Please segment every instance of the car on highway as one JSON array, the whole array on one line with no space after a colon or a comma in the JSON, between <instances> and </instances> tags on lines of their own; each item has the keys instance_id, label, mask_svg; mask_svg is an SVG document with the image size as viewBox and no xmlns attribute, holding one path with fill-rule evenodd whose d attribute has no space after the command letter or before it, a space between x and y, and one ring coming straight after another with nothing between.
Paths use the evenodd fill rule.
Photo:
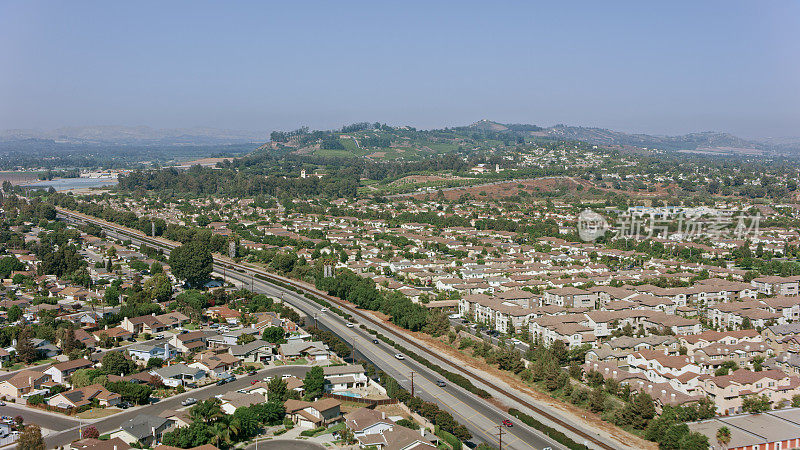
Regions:
<instances>
[{"instance_id":1,"label":"car on highway","mask_svg":"<svg viewBox=\"0 0 800 450\"><path fill-rule=\"evenodd\" d=\"M438 380L437 378L436 383L436 385L440 387L445 387L446 385L446 383L442 380Z\"/></svg>"},{"instance_id":2,"label":"car on highway","mask_svg":"<svg viewBox=\"0 0 800 450\"><path fill-rule=\"evenodd\" d=\"M346 327L351 328L355 327L353 326L355 325L351 322L347 322L346 325Z\"/></svg>"},{"instance_id":3,"label":"car on highway","mask_svg":"<svg viewBox=\"0 0 800 450\"><path fill-rule=\"evenodd\" d=\"M190 406L195 404L196 402L197 404L197 399L190 397L181 402L181 405L184 406Z\"/></svg>"},{"instance_id":4,"label":"car on highway","mask_svg":"<svg viewBox=\"0 0 800 450\"><path fill-rule=\"evenodd\" d=\"M328 309L324 307L320 309L320 312L324 312L323 313L328 311Z\"/></svg>"},{"instance_id":5,"label":"car on highway","mask_svg":"<svg viewBox=\"0 0 800 450\"><path fill-rule=\"evenodd\" d=\"M375 344L379 344L379 343L378 339L372 339L372 343Z\"/></svg>"},{"instance_id":6,"label":"car on highway","mask_svg":"<svg viewBox=\"0 0 800 450\"><path fill-rule=\"evenodd\" d=\"M4 401L0 401L0 406L6 406L6 403Z\"/></svg>"},{"instance_id":7,"label":"car on highway","mask_svg":"<svg viewBox=\"0 0 800 450\"><path fill-rule=\"evenodd\" d=\"M507 427L513 427L513 423L509 420L508 419L504 419L501 423Z\"/></svg>"},{"instance_id":8,"label":"car on highway","mask_svg":"<svg viewBox=\"0 0 800 450\"><path fill-rule=\"evenodd\" d=\"M399 353L394 355L396 359L400 360L404 360L405 359L403 354Z\"/></svg>"}]
</instances>

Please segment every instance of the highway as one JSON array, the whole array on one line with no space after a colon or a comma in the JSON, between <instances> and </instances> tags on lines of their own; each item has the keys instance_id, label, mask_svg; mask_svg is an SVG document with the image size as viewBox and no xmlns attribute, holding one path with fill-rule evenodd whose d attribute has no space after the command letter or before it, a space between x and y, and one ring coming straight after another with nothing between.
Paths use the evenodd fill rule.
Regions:
<instances>
[{"instance_id":1,"label":"highway","mask_svg":"<svg viewBox=\"0 0 800 450\"><path fill-rule=\"evenodd\" d=\"M563 448L561 445L518 421L490 403L459 387L448 382L445 387L438 387L435 382L442 376L408 357L399 361L394 356L398 351L381 341L377 344L373 343L374 336L356 326L348 328L344 319L332 312L320 313L320 305L295 292L271 284L257 278L251 280L248 276L237 273L226 272L227 278L246 284L252 283L255 291L279 298L307 314L310 319L316 315L317 326L330 330L354 348L356 359L366 359L395 379L406 389L411 390L411 371L415 372L414 377L414 393L424 400L437 403L441 408L451 413L456 420L466 426L472 432L474 441L497 445L497 427L505 418L514 421L515 427L503 429L503 447L510 449L541 449L546 447Z\"/></svg>"},{"instance_id":2,"label":"highway","mask_svg":"<svg viewBox=\"0 0 800 450\"><path fill-rule=\"evenodd\" d=\"M221 270L224 265L226 274L244 278L249 284L258 281L259 289L284 295L288 302L302 310L319 309L318 305L302 296L263 281L259 277L278 281L325 299L358 318L360 323L381 333L449 371L465 376L479 387L488 390L500 401L528 412L541 421L565 432L576 440L594 448L611 449L625 447L625 443L612 441L577 423L575 419L548 408L544 408L521 396L515 391L472 373L469 369L453 363L390 327L365 314L348 303L306 287L293 280L278 276L254 267L238 263L223 256L215 255L215 267ZM478 440L496 444L495 432L500 418L506 418L502 410L489 402L478 399L472 394L462 390L453 392L454 387L447 386L448 392L424 384L439 376L412 362L396 360L392 357L386 358L387 352L382 355L371 354L369 348L359 344L360 340L356 334L365 332L354 329L337 330L336 324L325 319L322 324L327 327L330 322L334 332L347 339L352 333L356 341L356 350L361 351L380 368L395 376L405 386L410 384L409 375L411 370L419 369L422 375L420 396L427 399L434 399L446 409L450 407L455 411L454 416L465 424ZM88 222L101 226L110 235L118 233L125 238L168 250L178 244L161 238L149 237L140 232L57 207L60 217L73 221ZM513 434L504 434L503 445L512 444L517 438L523 446L517 447L510 445L506 448L540 448L544 447L563 448L541 433L514 421L516 426L510 430ZM523 439L521 430L526 430L531 435Z\"/></svg>"}]
</instances>

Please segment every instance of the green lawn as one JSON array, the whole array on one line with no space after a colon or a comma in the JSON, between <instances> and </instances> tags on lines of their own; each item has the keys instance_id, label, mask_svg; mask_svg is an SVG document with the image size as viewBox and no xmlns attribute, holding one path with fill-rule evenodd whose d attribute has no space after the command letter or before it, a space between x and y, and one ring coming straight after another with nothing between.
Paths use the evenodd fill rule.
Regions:
<instances>
[{"instance_id":1,"label":"green lawn","mask_svg":"<svg viewBox=\"0 0 800 450\"><path fill-rule=\"evenodd\" d=\"M320 435L330 434L341 430L345 427L345 423L341 422L328 428L327 429L315 434L313 437L322 436Z\"/></svg>"},{"instance_id":2,"label":"green lawn","mask_svg":"<svg viewBox=\"0 0 800 450\"><path fill-rule=\"evenodd\" d=\"M447 153L455 151L459 148L456 144L444 142L439 143L428 143L427 146L437 153Z\"/></svg>"},{"instance_id":3,"label":"green lawn","mask_svg":"<svg viewBox=\"0 0 800 450\"><path fill-rule=\"evenodd\" d=\"M315 152L316 155L326 157L343 157L341 158L353 157L355 156L353 152L348 150L328 149L320 149Z\"/></svg>"}]
</instances>

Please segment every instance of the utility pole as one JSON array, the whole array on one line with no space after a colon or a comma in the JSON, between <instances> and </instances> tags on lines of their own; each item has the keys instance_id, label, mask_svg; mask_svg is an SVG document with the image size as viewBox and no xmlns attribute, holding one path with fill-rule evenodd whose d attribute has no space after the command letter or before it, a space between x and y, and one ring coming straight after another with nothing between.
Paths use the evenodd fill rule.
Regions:
<instances>
[{"instance_id":1,"label":"utility pole","mask_svg":"<svg viewBox=\"0 0 800 450\"><path fill-rule=\"evenodd\" d=\"M412 370L410 374L411 378L411 396L413 399L415 390L414 387L414 376L415 372L413 371Z\"/></svg>"},{"instance_id":2,"label":"utility pole","mask_svg":"<svg viewBox=\"0 0 800 450\"><path fill-rule=\"evenodd\" d=\"M502 450L502 437L505 432L505 430L504 425L500 424L502 425L497 425L496 428L498 428L498 434L497 432L499 444L499 450Z\"/></svg>"}]
</instances>

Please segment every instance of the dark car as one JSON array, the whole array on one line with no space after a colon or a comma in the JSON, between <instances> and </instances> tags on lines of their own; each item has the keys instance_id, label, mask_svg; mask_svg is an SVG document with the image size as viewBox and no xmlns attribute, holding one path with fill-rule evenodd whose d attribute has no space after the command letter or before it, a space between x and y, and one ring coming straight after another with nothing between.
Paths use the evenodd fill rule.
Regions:
<instances>
[{"instance_id":1,"label":"dark car","mask_svg":"<svg viewBox=\"0 0 800 450\"><path fill-rule=\"evenodd\" d=\"M440 387L445 387L446 385L446 383L442 380L436 380L436 385Z\"/></svg>"},{"instance_id":2,"label":"dark car","mask_svg":"<svg viewBox=\"0 0 800 450\"><path fill-rule=\"evenodd\" d=\"M374 344L379 344L379 343L378 339L373 339L372 342Z\"/></svg>"}]
</instances>

